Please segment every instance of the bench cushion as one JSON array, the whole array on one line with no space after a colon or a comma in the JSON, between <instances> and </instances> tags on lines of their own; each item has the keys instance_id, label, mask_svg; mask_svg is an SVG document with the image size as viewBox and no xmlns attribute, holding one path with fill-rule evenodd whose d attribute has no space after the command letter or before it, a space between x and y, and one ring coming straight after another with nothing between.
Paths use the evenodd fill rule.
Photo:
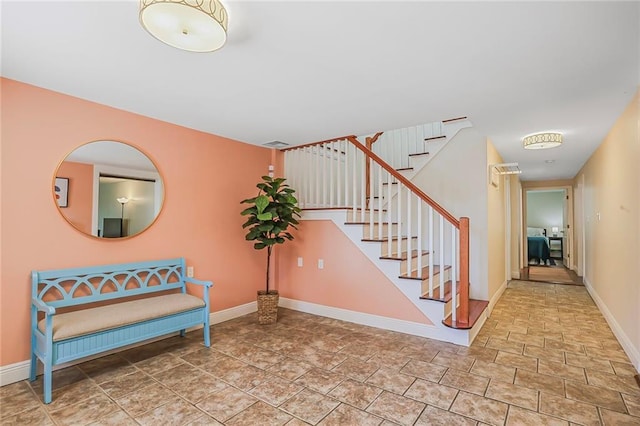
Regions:
<instances>
[{"instance_id":1,"label":"bench cushion","mask_svg":"<svg viewBox=\"0 0 640 426\"><path fill-rule=\"evenodd\" d=\"M206 303L201 299L191 295L178 293L119 303L55 315L53 317L53 341L57 341L136 323L198 308L204 307ZM41 332L45 333L45 319L38 322L38 327Z\"/></svg>"}]
</instances>

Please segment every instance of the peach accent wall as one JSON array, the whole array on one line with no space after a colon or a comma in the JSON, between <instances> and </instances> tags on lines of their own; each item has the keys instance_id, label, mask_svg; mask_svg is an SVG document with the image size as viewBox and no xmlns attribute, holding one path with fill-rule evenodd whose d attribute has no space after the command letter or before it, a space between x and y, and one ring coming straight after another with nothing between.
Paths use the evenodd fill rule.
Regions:
<instances>
[{"instance_id":1,"label":"peach accent wall","mask_svg":"<svg viewBox=\"0 0 640 426\"><path fill-rule=\"evenodd\" d=\"M371 314L426 324L432 324L370 261L331 221L306 220L301 222L299 229L294 235L295 239L279 247L279 281L278 288L282 297ZM324 259L324 270L317 269L317 259ZM297 267L297 257L303 257L304 267Z\"/></svg>"},{"instance_id":2,"label":"peach accent wall","mask_svg":"<svg viewBox=\"0 0 640 426\"><path fill-rule=\"evenodd\" d=\"M212 310L217 311L254 301L257 289L263 286L265 269L263 253L255 251L244 239L240 200L255 193L255 184L271 162L271 150L219 137L7 79L1 79L2 193L2 243L0 282L0 366L28 360L30 327L29 311L31 291L29 274L31 270L86 266L109 263L140 261L184 256L195 269L195 277L215 282L211 295ZM52 178L59 163L67 153L85 142L104 139L119 140L140 148L157 164L164 179L166 195L163 208L157 221L149 230L131 239L104 241L85 236L67 223L58 212L51 194Z\"/></svg>"},{"instance_id":3,"label":"peach accent wall","mask_svg":"<svg viewBox=\"0 0 640 426\"><path fill-rule=\"evenodd\" d=\"M68 207L60 209L65 218L78 229L88 234L91 234L92 222L92 204L93 182L93 165L67 161L63 161L59 167L57 177L64 177L69 179L68 200Z\"/></svg>"}]
</instances>

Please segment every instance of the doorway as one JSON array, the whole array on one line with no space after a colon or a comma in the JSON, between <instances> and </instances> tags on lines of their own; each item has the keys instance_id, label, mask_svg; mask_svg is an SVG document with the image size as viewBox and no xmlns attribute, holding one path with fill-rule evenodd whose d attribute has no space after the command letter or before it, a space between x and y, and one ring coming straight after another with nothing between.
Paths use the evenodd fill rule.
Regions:
<instances>
[{"instance_id":1,"label":"doorway","mask_svg":"<svg viewBox=\"0 0 640 426\"><path fill-rule=\"evenodd\" d=\"M523 220L527 238L524 247L526 264L522 272L522 279L560 284L582 285L582 280L575 272L575 268L572 264L571 252L573 245L573 232L572 219L573 213L572 198L572 186L565 187L537 188L529 188L524 190L524 199Z\"/></svg>"}]
</instances>

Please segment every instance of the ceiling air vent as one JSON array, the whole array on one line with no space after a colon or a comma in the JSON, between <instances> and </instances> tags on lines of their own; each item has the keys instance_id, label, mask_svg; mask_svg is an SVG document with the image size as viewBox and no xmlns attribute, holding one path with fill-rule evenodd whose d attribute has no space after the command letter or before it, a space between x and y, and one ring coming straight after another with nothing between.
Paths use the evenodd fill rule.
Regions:
<instances>
[{"instance_id":1,"label":"ceiling air vent","mask_svg":"<svg viewBox=\"0 0 640 426\"><path fill-rule=\"evenodd\" d=\"M285 147L290 145L281 141L271 141L273 142L264 143L263 145L268 147L275 148L280 148Z\"/></svg>"}]
</instances>

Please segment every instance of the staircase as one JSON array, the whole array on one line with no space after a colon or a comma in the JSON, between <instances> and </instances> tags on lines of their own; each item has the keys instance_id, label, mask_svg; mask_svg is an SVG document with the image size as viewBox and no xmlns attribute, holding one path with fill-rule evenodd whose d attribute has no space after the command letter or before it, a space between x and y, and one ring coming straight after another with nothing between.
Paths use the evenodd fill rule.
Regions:
<instances>
[{"instance_id":1,"label":"staircase","mask_svg":"<svg viewBox=\"0 0 640 426\"><path fill-rule=\"evenodd\" d=\"M429 337L469 345L484 321L488 302L469 299L469 218L457 219L413 184L411 180L459 130L471 125L465 118L396 131L386 137L381 133L365 137L364 145L356 135L285 149L285 176L297 193L304 220L332 220L412 303L435 324ZM404 152L405 159L401 159L389 146ZM434 149L428 152L423 150L433 144ZM374 152L376 143L378 151L386 160Z\"/></svg>"},{"instance_id":2,"label":"staircase","mask_svg":"<svg viewBox=\"0 0 640 426\"><path fill-rule=\"evenodd\" d=\"M359 140L371 141L366 146L395 169L410 180L447 145L459 131L472 126L471 122L465 117L459 117L453 119L383 132L372 135L357 136Z\"/></svg>"}]
</instances>

